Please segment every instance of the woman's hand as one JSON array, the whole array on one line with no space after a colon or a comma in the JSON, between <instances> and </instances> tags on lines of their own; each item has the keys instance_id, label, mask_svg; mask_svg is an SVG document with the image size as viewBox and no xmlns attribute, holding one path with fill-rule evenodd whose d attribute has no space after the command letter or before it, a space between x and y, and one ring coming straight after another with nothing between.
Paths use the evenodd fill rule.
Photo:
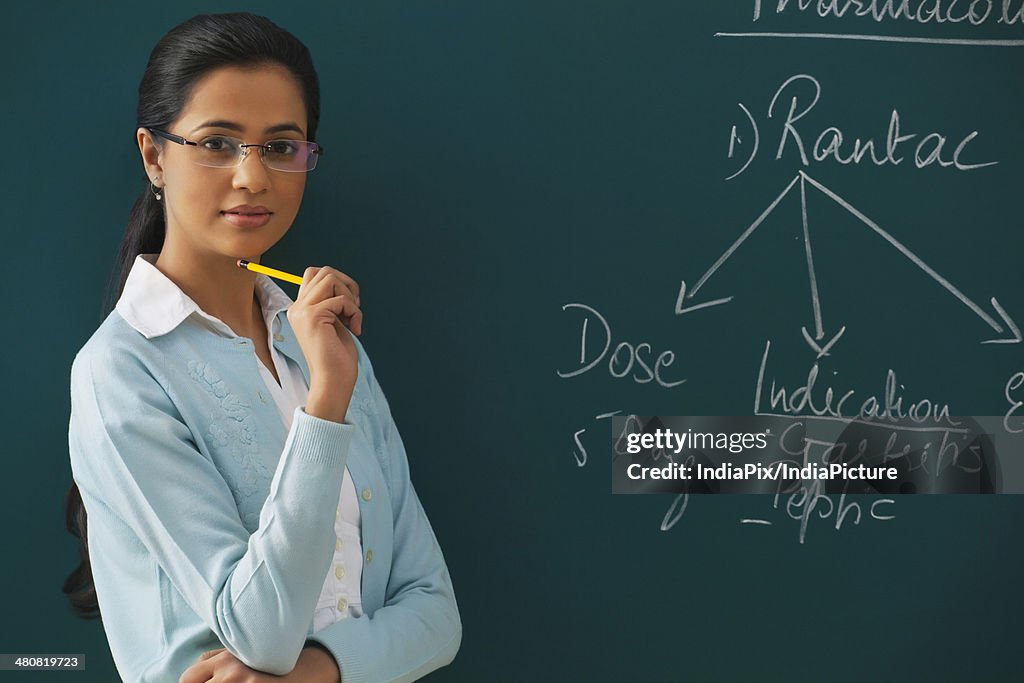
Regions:
<instances>
[{"instance_id":1,"label":"woman's hand","mask_svg":"<svg viewBox=\"0 0 1024 683\"><path fill-rule=\"evenodd\" d=\"M209 681L216 683L253 683L273 681L280 681L283 677L268 674L254 670L244 664L225 649L221 648L203 653L192 666L187 669L179 679L179 683L205 683Z\"/></svg>"},{"instance_id":2,"label":"woman's hand","mask_svg":"<svg viewBox=\"0 0 1024 683\"><path fill-rule=\"evenodd\" d=\"M223 648L203 653L180 677L179 683L206 683L211 680L215 683L256 683L272 681L294 683L340 683L340 674L336 663L329 653L318 647L306 647L302 651L294 669L283 677L257 671L247 666Z\"/></svg>"},{"instance_id":3,"label":"woman's hand","mask_svg":"<svg viewBox=\"0 0 1024 683\"><path fill-rule=\"evenodd\" d=\"M351 277L331 267L310 267L305 270L297 298L287 311L287 316L310 370L310 389L306 412L342 423L357 378L358 354L350 333L362 334L362 313L359 307L359 286Z\"/></svg>"}]
</instances>

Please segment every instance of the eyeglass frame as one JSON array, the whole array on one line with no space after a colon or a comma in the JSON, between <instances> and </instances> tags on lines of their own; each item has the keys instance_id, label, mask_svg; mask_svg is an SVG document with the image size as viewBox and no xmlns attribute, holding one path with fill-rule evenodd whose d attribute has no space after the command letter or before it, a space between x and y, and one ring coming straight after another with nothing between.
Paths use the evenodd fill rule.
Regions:
<instances>
[{"instance_id":1,"label":"eyeglass frame","mask_svg":"<svg viewBox=\"0 0 1024 683\"><path fill-rule=\"evenodd\" d=\"M255 147L260 148L259 157L261 162L268 170L272 170L289 173L307 173L316 168L307 169L300 171L291 171L273 168L267 165L265 155L271 142L278 140L272 140L265 143L242 143L238 147L243 151L239 156L239 161L231 166L211 166L193 162L207 168L237 168L248 154L248 148ZM150 132L168 140L183 146L190 145L198 148L199 143L154 127L144 127ZM296 142L304 142L313 146L311 153L318 157L325 153L325 149L317 142L304 140L299 141L282 138L281 141ZM221 135L216 137L224 137L235 139L230 136Z\"/></svg>"}]
</instances>

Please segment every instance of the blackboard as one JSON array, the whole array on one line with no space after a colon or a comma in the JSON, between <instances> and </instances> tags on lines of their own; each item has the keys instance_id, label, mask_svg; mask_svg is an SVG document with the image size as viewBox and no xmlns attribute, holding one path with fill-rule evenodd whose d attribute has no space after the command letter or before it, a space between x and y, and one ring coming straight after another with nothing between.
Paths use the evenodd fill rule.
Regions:
<instances>
[{"instance_id":1,"label":"blackboard","mask_svg":"<svg viewBox=\"0 0 1024 683\"><path fill-rule=\"evenodd\" d=\"M864 496L859 520L814 516L805 527L773 496L611 495L610 444L612 415L750 415L759 375L793 390L817 364L818 388L878 397L897 391L907 405L926 399L957 414L1006 418L1009 428L1023 427L1024 225L1020 208L1024 131L1020 82L1024 28L1019 2L749 2L296 3L249 3L308 43L320 73L324 106L319 137L331 155L311 179L294 228L263 262L296 273L308 265L334 264L360 281L365 318L363 338L409 450L413 480L447 557L465 627L462 649L452 665L430 676L436 681L590 680L1007 680L1019 666L1023 506L1018 496L901 496L876 520ZM8 434L16 480L34 483L9 494L8 527L26 550L4 571L5 585L31 585L9 599L21 627L4 626L3 651L86 651L92 681L114 676L101 628L71 618L58 588L76 553L58 514L71 472L66 460L67 374L73 354L100 321L101 296L140 176L134 134L134 91L152 43L169 27L211 5L184 3L169 7L17 8L14 26L46 26L46 31L18 32L6 46L7 129L31 138L32 155L6 158L4 226L13 244L4 256L11 283L24 283L30 305L17 305L6 374L26 388L8 394ZM32 510L24 526L14 526L13 510Z\"/></svg>"}]
</instances>

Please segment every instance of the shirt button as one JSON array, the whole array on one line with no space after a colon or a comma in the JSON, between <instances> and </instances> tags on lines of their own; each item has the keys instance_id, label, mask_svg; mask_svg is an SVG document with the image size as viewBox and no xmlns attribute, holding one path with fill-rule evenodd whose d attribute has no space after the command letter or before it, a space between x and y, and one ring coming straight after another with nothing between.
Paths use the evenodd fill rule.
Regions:
<instances>
[{"instance_id":1,"label":"shirt button","mask_svg":"<svg viewBox=\"0 0 1024 683\"><path fill-rule=\"evenodd\" d=\"M340 550L342 545L342 541L341 541L340 537L336 539L336 550Z\"/></svg>"},{"instance_id":2,"label":"shirt button","mask_svg":"<svg viewBox=\"0 0 1024 683\"><path fill-rule=\"evenodd\" d=\"M372 495L370 489L366 488L365 487L362 491L362 497L365 501L369 501L371 499Z\"/></svg>"},{"instance_id":3,"label":"shirt button","mask_svg":"<svg viewBox=\"0 0 1024 683\"><path fill-rule=\"evenodd\" d=\"M283 335L279 334L274 334L273 336L274 340L280 342L284 340L284 339Z\"/></svg>"},{"instance_id":4,"label":"shirt button","mask_svg":"<svg viewBox=\"0 0 1024 683\"><path fill-rule=\"evenodd\" d=\"M372 560L373 556L372 550L367 550L366 555L366 563L368 564L373 561Z\"/></svg>"},{"instance_id":5,"label":"shirt button","mask_svg":"<svg viewBox=\"0 0 1024 683\"><path fill-rule=\"evenodd\" d=\"M339 565L340 566L336 566L335 571L336 578L340 579L344 577L345 571L344 573L344 568Z\"/></svg>"},{"instance_id":6,"label":"shirt button","mask_svg":"<svg viewBox=\"0 0 1024 683\"><path fill-rule=\"evenodd\" d=\"M340 611L344 611L347 607L347 603L345 599L339 599L337 604L339 612Z\"/></svg>"}]
</instances>

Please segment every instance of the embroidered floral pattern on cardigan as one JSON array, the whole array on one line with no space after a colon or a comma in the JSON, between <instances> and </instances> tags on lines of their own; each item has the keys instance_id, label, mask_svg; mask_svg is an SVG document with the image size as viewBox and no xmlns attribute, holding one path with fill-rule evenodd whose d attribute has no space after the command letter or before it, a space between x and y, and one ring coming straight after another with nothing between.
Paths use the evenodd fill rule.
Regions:
<instances>
[{"instance_id":1,"label":"embroidered floral pattern on cardigan","mask_svg":"<svg viewBox=\"0 0 1024 683\"><path fill-rule=\"evenodd\" d=\"M260 485L272 479L272 474L259 457L256 439L256 430L251 411L251 404L233 394L218 373L206 363L190 360L187 365L189 375L217 399L223 411L220 415L212 415L207 434L214 448L219 452L228 454L237 467L220 469L229 486L244 524L252 532L258 527L260 506L255 506L249 499L264 487Z\"/></svg>"}]
</instances>

